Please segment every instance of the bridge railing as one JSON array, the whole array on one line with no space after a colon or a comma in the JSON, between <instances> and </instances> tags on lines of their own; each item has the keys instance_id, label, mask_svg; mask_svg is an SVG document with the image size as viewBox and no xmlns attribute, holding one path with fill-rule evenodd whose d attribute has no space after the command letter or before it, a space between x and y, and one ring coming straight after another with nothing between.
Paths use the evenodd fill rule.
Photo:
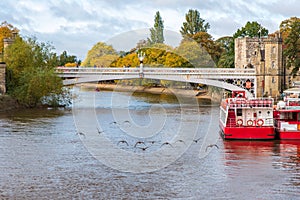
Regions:
<instances>
[{"instance_id":1,"label":"bridge railing","mask_svg":"<svg viewBox=\"0 0 300 200\"><path fill-rule=\"evenodd\" d=\"M169 74L174 75L200 75L198 74L205 75L212 75L210 74L219 75L217 74L238 75L245 74L250 75L254 75L256 74L255 69L246 69L224 68L144 68L143 71L144 74L154 74L159 75L157 74L165 75ZM81 67L77 68L75 67L57 67L56 69L56 73L59 74L68 74L87 75L96 74L120 74L137 73L141 72L139 68L103 68Z\"/></svg>"}]
</instances>

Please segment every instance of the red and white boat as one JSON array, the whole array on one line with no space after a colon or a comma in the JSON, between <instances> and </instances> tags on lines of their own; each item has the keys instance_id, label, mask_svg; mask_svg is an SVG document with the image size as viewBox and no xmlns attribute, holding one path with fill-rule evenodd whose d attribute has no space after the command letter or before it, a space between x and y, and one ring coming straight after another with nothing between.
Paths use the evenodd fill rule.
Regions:
<instances>
[{"instance_id":1,"label":"red and white boat","mask_svg":"<svg viewBox=\"0 0 300 200\"><path fill-rule=\"evenodd\" d=\"M275 134L273 116L273 108L274 102L272 98L257 98L249 99L245 97L245 91L232 91L232 98L227 98L222 100L220 108L220 114L219 125L221 130L221 134L224 139L235 139L258 140L267 140L275 138Z\"/></svg>"},{"instance_id":2,"label":"red and white boat","mask_svg":"<svg viewBox=\"0 0 300 200\"><path fill-rule=\"evenodd\" d=\"M291 88L289 89L284 91L284 101L279 101L275 107L274 112L275 130L277 135L279 139L299 139L300 141L300 88Z\"/></svg>"}]
</instances>

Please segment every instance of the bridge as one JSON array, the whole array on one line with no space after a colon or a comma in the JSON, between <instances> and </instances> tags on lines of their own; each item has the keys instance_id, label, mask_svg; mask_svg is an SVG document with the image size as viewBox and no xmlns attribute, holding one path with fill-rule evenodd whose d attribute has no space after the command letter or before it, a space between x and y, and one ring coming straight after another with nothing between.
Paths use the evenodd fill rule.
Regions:
<instances>
[{"instance_id":1,"label":"bridge","mask_svg":"<svg viewBox=\"0 0 300 200\"><path fill-rule=\"evenodd\" d=\"M131 68L103 68L81 67L77 68L57 67L56 72L60 77L64 78L63 85L71 85L90 82L94 82L110 80L133 79L143 78L150 79L154 79L176 81L203 84L218 87L232 91L235 90L245 90L248 97L249 96L256 96L256 92L257 86L255 69L245 69L223 68L151 68L147 67Z\"/></svg>"}]
</instances>

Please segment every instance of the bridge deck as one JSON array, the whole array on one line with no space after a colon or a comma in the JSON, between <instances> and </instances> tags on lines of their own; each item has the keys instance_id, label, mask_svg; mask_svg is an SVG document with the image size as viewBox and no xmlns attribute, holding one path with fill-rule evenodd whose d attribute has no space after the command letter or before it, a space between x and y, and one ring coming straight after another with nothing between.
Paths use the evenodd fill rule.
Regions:
<instances>
[{"instance_id":1,"label":"bridge deck","mask_svg":"<svg viewBox=\"0 0 300 200\"><path fill-rule=\"evenodd\" d=\"M250 95L256 94L256 74L255 69L244 69L222 68L146 68L101 68L83 67L75 68L57 67L56 72L60 77L69 79L64 81L64 85L70 85L79 83L103 81L106 80L134 79L139 78L160 79L174 81L189 82L205 84L223 88L229 90L245 90ZM251 88L246 88L247 82L250 82ZM71 81L70 78L74 78Z\"/></svg>"}]
</instances>

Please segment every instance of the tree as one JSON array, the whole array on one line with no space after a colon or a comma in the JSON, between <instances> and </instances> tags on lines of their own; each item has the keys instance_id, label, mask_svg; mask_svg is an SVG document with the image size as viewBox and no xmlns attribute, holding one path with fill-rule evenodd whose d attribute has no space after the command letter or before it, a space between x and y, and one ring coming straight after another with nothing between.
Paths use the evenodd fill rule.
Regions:
<instances>
[{"instance_id":1,"label":"tree","mask_svg":"<svg viewBox=\"0 0 300 200\"><path fill-rule=\"evenodd\" d=\"M157 11L155 17L154 23L154 27L150 29L150 38L148 38L148 42L149 44L164 43L164 37L163 32L164 28L163 21L160 15L159 11Z\"/></svg>"},{"instance_id":2,"label":"tree","mask_svg":"<svg viewBox=\"0 0 300 200\"><path fill-rule=\"evenodd\" d=\"M217 40L216 39L216 43L221 47L221 54L218 62L217 65L220 68L234 68L234 41L233 37L229 36L224 36L226 37L222 37Z\"/></svg>"},{"instance_id":3,"label":"tree","mask_svg":"<svg viewBox=\"0 0 300 200\"><path fill-rule=\"evenodd\" d=\"M200 17L200 14L198 10L193 10L191 8L185 16L185 18L186 22L183 22L183 26L181 28L180 32L183 36L197 34L195 33L202 32L207 32L207 31L210 27L209 23L205 23L205 20Z\"/></svg>"},{"instance_id":4,"label":"tree","mask_svg":"<svg viewBox=\"0 0 300 200\"><path fill-rule=\"evenodd\" d=\"M0 28L0 53L3 53L4 44L3 41L5 38L13 38L14 36L14 34L18 34L19 30L12 25L8 23L5 21L1 23Z\"/></svg>"},{"instance_id":5,"label":"tree","mask_svg":"<svg viewBox=\"0 0 300 200\"><path fill-rule=\"evenodd\" d=\"M195 34L190 37L197 42L200 46L202 48L211 56L212 60L215 63L217 63L220 57L222 51L220 46L218 43L214 42L213 38L209 33L205 32L199 32Z\"/></svg>"},{"instance_id":6,"label":"tree","mask_svg":"<svg viewBox=\"0 0 300 200\"><path fill-rule=\"evenodd\" d=\"M93 46L91 50L88 51L87 56L83 62L82 61L82 66L88 66L90 67L96 65L95 60L100 57L106 55L117 55L116 51L115 50L111 45L107 45L106 43L102 42L98 42L97 44ZM104 66L107 67L109 66Z\"/></svg>"},{"instance_id":7,"label":"tree","mask_svg":"<svg viewBox=\"0 0 300 200\"><path fill-rule=\"evenodd\" d=\"M34 39L30 38L26 40L17 36L13 44L7 47L4 59L7 65L7 89L8 93L17 99L22 104L28 107L34 107L50 99L52 104L58 105L60 100L64 98L66 94L62 84L62 80L55 74L54 70L58 63L56 54L52 52L54 48L48 44L43 43L39 43Z\"/></svg>"},{"instance_id":8,"label":"tree","mask_svg":"<svg viewBox=\"0 0 300 200\"><path fill-rule=\"evenodd\" d=\"M193 67L197 68L202 67L207 67L211 65L211 61L212 61L211 57L204 48L201 47L194 39L188 38L184 38L181 42L179 46L179 47L176 48L175 53L188 62L186 62L184 66L178 66L181 67Z\"/></svg>"},{"instance_id":9,"label":"tree","mask_svg":"<svg viewBox=\"0 0 300 200\"><path fill-rule=\"evenodd\" d=\"M255 22L250 22L248 21L245 26L240 29L239 28L233 36L235 38L241 37L245 37L247 36L252 38L255 37L260 37L267 36L268 34L268 30L262 27L259 23Z\"/></svg>"},{"instance_id":10,"label":"tree","mask_svg":"<svg viewBox=\"0 0 300 200\"><path fill-rule=\"evenodd\" d=\"M291 19L287 19L281 22L280 27L280 31L282 35L283 41L285 41L285 40L288 36L292 28L292 26L294 23L295 22L300 22L300 18L294 17L289 18Z\"/></svg>"},{"instance_id":11,"label":"tree","mask_svg":"<svg viewBox=\"0 0 300 200\"><path fill-rule=\"evenodd\" d=\"M288 69L290 67L293 67L291 72L294 76L295 75L298 73L300 65L300 21L295 21L291 24L291 28L289 33L287 37L284 41L286 47L284 50L284 55L286 59Z\"/></svg>"},{"instance_id":12,"label":"tree","mask_svg":"<svg viewBox=\"0 0 300 200\"><path fill-rule=\"evenodd\" d=\"M234 65L235 54L234 49L235 43L234 45L234 40L239 37L247 37L245 36L252 37L260 37L267 36L268 34L268 30L262 27L259 23L255 22L247 22L245 26L240 29L237 30L233 35L232 40L231 37L228 41L228 44L226 44L226 48L223 52L219 60L218 65L220 67L228 68L232 68L236 67Z\"/></svg>"},{"instance_id":13,"label":"tree","mask_svg":"<svg viewBox=\"0 0 300 200\"><path fill-rule=\"evenodd\" d=\"M65 66L66 64L70 64L68 65L72 64L76 66L77 63L78 65L77 57L74 55L69 55L68 56L67 51L63 51L61 55L58 58L59 62L59 66Z\"/></svg>"}]
</instances>

